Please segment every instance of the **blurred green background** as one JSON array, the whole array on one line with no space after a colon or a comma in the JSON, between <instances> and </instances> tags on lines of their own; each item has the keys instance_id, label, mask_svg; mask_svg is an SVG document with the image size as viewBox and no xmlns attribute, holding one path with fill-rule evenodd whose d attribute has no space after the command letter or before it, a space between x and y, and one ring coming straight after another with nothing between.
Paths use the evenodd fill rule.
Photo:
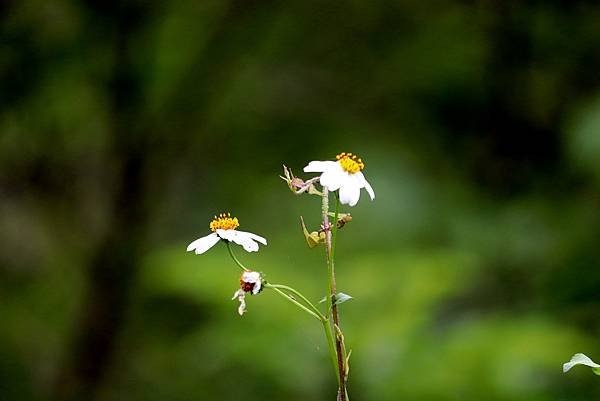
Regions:
<instances>
[{"instance_id":1,"label":"blurred green background","mask_svg":"<svg viewBox=\"0 0 600 401\"><path fill-rule=\"evenodd\" d=\"M170 2L22 0L0 2L0 400L38 400L334 400L335 382L320 325L268 290L248 300L248 313L240 318L231 299L240 274L222 245L199 257L184 251L190 241L207 234L212 215L227 210L240 218L241 228L267 237L270 243L257 254L237 253L244 262L276 282L294 285L316 302L326 290L323 249L309 250L300 234L299 215L314 229L319 221L319 198L293 196L278 177L283 162L299 174L308 161L332 159L339 151L359 153L378 198L371 203L365 193L338 239L338 288L356 298L340 307L347 344L352 349L350 387L351 400L591 400L600 398L600 379L580 366L564 376L560 366L578 351L600 361L600 7L594 1L271 1L183 0Z\"/></svg>"}]
</instances>

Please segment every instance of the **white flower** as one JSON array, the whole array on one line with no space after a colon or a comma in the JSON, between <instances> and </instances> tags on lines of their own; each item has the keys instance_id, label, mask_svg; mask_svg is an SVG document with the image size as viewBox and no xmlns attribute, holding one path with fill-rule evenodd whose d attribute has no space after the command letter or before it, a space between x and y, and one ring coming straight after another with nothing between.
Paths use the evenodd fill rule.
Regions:
<instances>
[{"instance_id":1,"label":"white flower","mask_svg":"<svg viewBox=\"0 0 600 401\"><path fill-rule=\"evenodd\" d=\"M235 230L239 225L238 219L235 217L232 218L229 213L222 213L212 220L210 224L211 234L200 238L194 241L187 246L187 251L194 250L196 254L202 254L214 246L221 239L233 242L242 246L248 252L256 252L259 248L257 241L264 245L268 245L266 239L253 233Z\"/></svg>"},{"instance_id":2,"label":"white flower","mask_svg":"<svg viewBox=\"0 0 600 401\"><path fill-rule=\"evenodd\" d=\"M252 271L245 271L240 278L240 288L233 294L232 300L237 298L241 305L238 308L238 313L242 316L246 311L246 305L245 298L246 292L250 292L253 296L257 294L262 290L262 278L259 272Z\"/></svg>"},{"instance_id":3,"label":"white flower","mask_svg":"<svg viewBox=\"0 0 600 401\"><path fill-rule=\"evenodd\" d=\"M337 161L312 161L304 168L304 172L321 172L320 181L321 185L328 188L331 192L339 189L339 198L341 203L355 206L360 198L360 189L365 188L372 200L376 197L371 186L366 180L362 172L364 165L361 159L351 153L342 152L336 156Z\"/></svg>"},{"instance_id":4,"label":"white flower","mask_svg":"<svg viewBox=\"0 0 600 401\"><path fill-rule=\"evenodd\" d=\"M578 353L573 356L569 362L563 364L563 372L569 371L573 366L580 365L585 365L591 367L596 374L600 374L600 365L596 363L584 354Z\"/></svg>"}]
</instances>

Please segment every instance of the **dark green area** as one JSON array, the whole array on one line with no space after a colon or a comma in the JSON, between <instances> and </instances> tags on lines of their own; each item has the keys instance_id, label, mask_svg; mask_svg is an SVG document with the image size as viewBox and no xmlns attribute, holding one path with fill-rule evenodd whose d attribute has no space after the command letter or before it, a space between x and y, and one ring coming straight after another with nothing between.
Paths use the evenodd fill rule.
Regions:
<instances>
[{"instance_id":1,"label":"dark green area","mask_svg":"<svg viewBox=\"0 0 600 401\"><path fill-rule=\"evenodd\" d=\"M334 400L335 382L320 325L268 290L248 300L248 313L240 318L230 295L238 288L239 272L222 245L199 257L185 252L188 242L207 234L211 216L226 210L240 218L241 228L267 237L270 243L257 254L237 253L246 265L266 273L271 281L292 285L317 302L326 292L323 248L309 250L301 238L300 214L312 230L319 226L319 199L293 196L279 178L283 162L299 174L307 161L332 159L339 151L361 154L377 198L371 203L365 193L338 237L338 289L355 299L340 306L347 344L352 348L350 390L351 400L521 401L592 400L600 397L600 381L588 368L577 367L565 375L560 368L578 351L600 361L600 7L593 1L285 1L22 1L0 4L0 400L182 400Z\"/></svg>"}]
</instances>

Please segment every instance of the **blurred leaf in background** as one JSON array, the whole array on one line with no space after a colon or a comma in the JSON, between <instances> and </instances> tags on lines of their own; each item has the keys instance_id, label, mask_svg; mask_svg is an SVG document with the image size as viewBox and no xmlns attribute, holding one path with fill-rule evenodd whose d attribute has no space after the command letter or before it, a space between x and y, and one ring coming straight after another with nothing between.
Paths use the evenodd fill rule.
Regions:
<instances>
[{"instance_id":1,"label":"blurred leaf in background","mask_svg":"<svg viewBox=\"0 0 600 401\"><path fill-rule=\"evenodd\" d=\"M278 176L284 163L298 173L309 160L325 160L344 150L361 154L378 199L352 208L353 220L338 238L338 290L356 298L342 306L347 347L352 348L352 400L591 400L600 397L597 379L584 370L562 375L561 364L577 351L599 356L600 221L599 134L600 7L593 1L424 2L196 1L155 2L129 1L22 0L0 4L0 399L5 400L329 400L335 387L319 326L267 292L249 299L248 313L240 318L231 297L240 275L221 247L206 255L185 254L185 246L205 231L213 214L229 210L240 218L241 229L258 232L270 241L259 255L244 255L244 263L278 281L292 283L316 301L325 295L323 254L306 246L297 217L304 216L307 227L318 227L318 199L293 197Z\"/></svg>"}]
</instances>

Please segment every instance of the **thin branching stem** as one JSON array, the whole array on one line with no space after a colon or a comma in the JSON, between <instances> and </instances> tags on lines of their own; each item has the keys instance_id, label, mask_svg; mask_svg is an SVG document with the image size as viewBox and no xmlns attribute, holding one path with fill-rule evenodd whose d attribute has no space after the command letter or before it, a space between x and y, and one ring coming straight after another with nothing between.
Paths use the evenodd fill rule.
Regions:
<instances>
[{"instance_id":1,"label":"thin branching stem","mask_svg":"<svg viewBox=\"0 0 600 401\"><path fill-rule=\"evenodd\" d=\"M323 317L320 313L318 314L308 308L304 305L298 301L292 296L286 293L276 286L267 283L264 288L269 288L274 290L277 293L301 309L317 319L322 322L323 321Z\"/></svg>"},{"instance_id":2,"label":"thin branching stem","mask_svg":"<svg viewBox=\"0 0 600 401\"><path fill-rule=\"evenodd\" d=\"M265 288L270 288L274 290L279 294L286 298L286 299L318 319L322 324L326 337L327 343L334 369L336 372L336 376L339 380L337 373L338 364L337 363L337 355L335 351L335 345L333 332L328 318L320 312L318 308L306 298L303 294L291 287L285 285L265 283ZM288 291L296 295L308 305L312 311L307 308L290 295L281 290Z\"/></svg>"},{"instance_id":3,"label":"thin branching stem","mask_svg":"<svg viewBox=\"0 0 600 401\"><path fill-rule=\"evenodd\" d=\"M242 270L246 272L250 271L250 269L246 268L237 258L234 254L233 252L229 241L225 241L228 250L230 255L234 261Z\"/></svg>"},{"instance_id":4,"label":"thin branching stem","mask_svg":"<svg viewBox=\"0 0 600 401\"><path fill-rule=\"evenodd\" d=\"M314 313L318 315L320 320L325 320L327 319L312 302L311 302L301 293L297 290L289 286L280 284L276 284L266 283L265 286L266 288L270 288L283 290L291 293L295 295L303 301Z\"/></svg>"},{"instance_id":5,"label":"thin branching stem","mask_svg":"<svg viewBox=\"0 0 600 401\"><path fill-rule=\"evenodd\" d=\"M301 309L322 322L328 320L304 295L294 288L285 285L277 284L264 283L265 288L270 288L276 291L280 295ZM226 243L230 256L241 269L246 272L251 270L244 266L234 254L229 241L226 242ZM298 297L310 307L308 307L299 302L291 295L281 290L283 290L290 292Z\"/></svg>"}]
</instances>

